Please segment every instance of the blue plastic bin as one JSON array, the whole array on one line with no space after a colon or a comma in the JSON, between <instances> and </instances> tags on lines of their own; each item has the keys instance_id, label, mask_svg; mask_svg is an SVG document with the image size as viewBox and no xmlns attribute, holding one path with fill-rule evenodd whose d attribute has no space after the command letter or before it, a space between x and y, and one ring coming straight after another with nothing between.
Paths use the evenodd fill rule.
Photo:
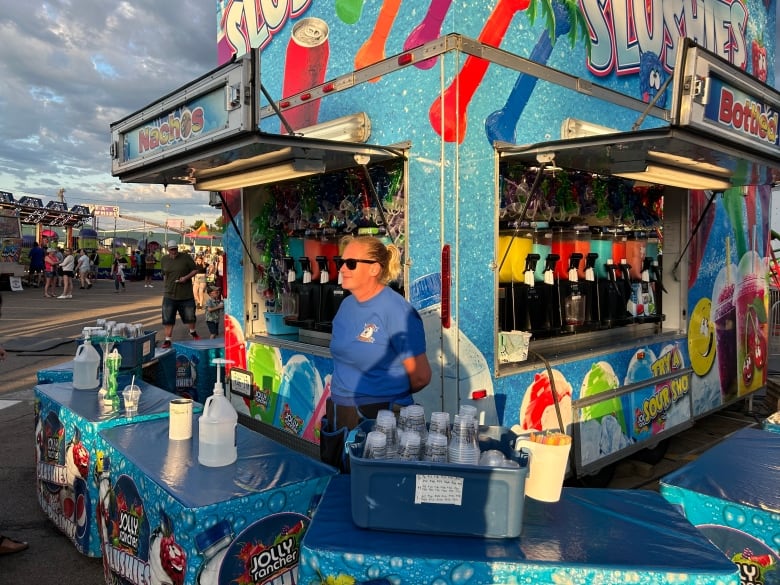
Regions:
<instances>
[{"instance_id":1,"label":"blue plastic bin","mask_svg":"<svg viewBox=\"0 0 780 585\"><path fill-rule=\"evenodd\" d=\"M353 523L362 528L404 532L478 536L490 538L514 538L521 535L525 495L524 488L528 472L527 458L518 460L512 446L517 435L502 427L480 427L480 450L498 449L521 464L521 468L501 468L449 463L412 462L397 460L371 460L362 458L364 435L355 442L348 444L351 469L351 507Z\"/></svg>"}]
</instances>

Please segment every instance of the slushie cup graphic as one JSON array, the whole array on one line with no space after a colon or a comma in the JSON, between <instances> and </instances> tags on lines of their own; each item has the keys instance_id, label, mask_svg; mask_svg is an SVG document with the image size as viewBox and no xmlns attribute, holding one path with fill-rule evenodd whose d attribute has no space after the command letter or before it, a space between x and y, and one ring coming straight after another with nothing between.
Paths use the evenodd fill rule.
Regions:
<instances>
[{"instance_id":1,"label":"slushie cup graphic","mask_svg":"<svg viewBox=\"0 0 780 585\"><path fill-rule=\"evenodd\" d=\"M716 358L720 382L721 394L724 404L737 396L737 368L736 364L737 350L737 321L736 308L734 304L735 279L737 272L736 266L729 264L722 268L715 281L712 297L712 311L711 320L714 324L716 337Z\"/></svg>"},{"instance_id":2,"label":"slushie cup graphic","mask_svg":"<svg viewBox=\"0 0 780 585\"><path fill-rule=\"evenodd\" d=\"M256 418L268 424L273 424L276 408L277 397L282 376L282 365L279 349L254 342L248 350L248 369L252 373L255 386L255 395L253 401L245 400L248 404L249 414L252 418Z\"/></svg>"},{"instance_id":3,"label":"slushie cup graphic","mask_svg":"<svg viewBox=\"0 0 780 585\"><path fill-rule=\"evenodd\" d=\"M291 357L284 366L282 377L277 399L274 425L297 436L302 436L306 426L312 417L316 406L323 393L323 384L320 374L307 358L303 355L298 354Z\"/></svg>"},{"instance_id":4,"label":"slushie cup graphic","mask_svg":"<svg viewBox=\"0 0 780 585\"><path fill-rule=\"evenodd\" d=\"M584 379L581 391L581 398L591 397L619 387L620 383L612 367L608 362L602 361L593 364L590 371ZM603 417L613 416L618 423L624 435L628 434L622 406L619 397L613 397L583 408L581 414L582 420L595 420L602 421Z\"/></svg>"},{"instance_id":5,"label":"slushie cup graphic","mask_svg":"<svg viewBox=\"0 0 780 585\"><path fill-rule=\"evenodd\" d=\"M647 386L647 387L635 390L628 394L623 395L624 414L627 419L628 436L638 441L648 438L653 434L652 420L646 420L644 405L645 401L653 396L656 391L656 386ZM650 379L654 376L652 365L656 360L654 352L648 348L644 348L635 352L628 367L624 385L640 382Z\"/></svg>"},{"instance_id":6,"label":"slushie cup graphic","mask_svg":"<svg viewBox=\"0 0 780 585\"><path fill-rule=\"evenodd\" d=\"M549 377L546 371L535 375L533 381L525 393L519 416L521 431L535 430L539 431L551 429L560 430L565 433L572 422L571 414L572 387L561 372L557 370L552 370L554 384L561 413L564 429L560 429L552 388Z\"/></svg>"},{"instance_id":7,"label":"slushie cup graphic","mask_svg":"<svg viewBox=\"0 0 780 585\"><path fill-rule=\"evenodd\" d=\"M766 343L767 337L766 284L764 263L756 252L748 251L741 258L738 271L740 278L735 292L736 316L737 380L738 396L743 396L761 387L765 382Z\"/></svg>"}]
</instances>

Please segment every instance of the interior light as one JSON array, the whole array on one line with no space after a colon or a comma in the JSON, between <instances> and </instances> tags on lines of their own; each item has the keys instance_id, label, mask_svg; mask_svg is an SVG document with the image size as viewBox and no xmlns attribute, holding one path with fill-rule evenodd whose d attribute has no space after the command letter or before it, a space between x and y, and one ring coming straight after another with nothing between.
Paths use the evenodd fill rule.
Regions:
<instances>
[{"instance_id":1,"label":"interior light","mask_svg":"<svg viewBox=\"0 0 780 585\"><path fill-rule=\"evenodd\" d=\"M322 156L316 156L318 148L311 152L308 148L286 147L278 150L238 160L219 166L194 172L194 190L221 191L300 177L323 172L327 169ZM365 143L371 135L371 122L366 113L360 112L297 130L296 134L308 138L346 142Z\"/></svg>"},{"instance_id":2,"label":"interior light","mask_svg":"<svg viewBox=\"0 0 780 585\"><path fill-rule=\"evenodd\" d=\"M340 141L364 143L369 139L371 132L371 122L367 114L363 112L359 112L298 130L295 132L309 138L313 138Z\"/></svg>"},{"instance_id":3,"label":"interior light","mask_svg":"<svg viewBox=\"0 0 780 585\"><path fill-rule=\"evenodd\" d=\"M222 176L199 180L194 185L194 189L201 191L221 191L263 184L308 176L319 172L315 170L299 170L293 161L283 164L267 167L262 167Z\"/></svg>"},{"instance_id":4,"label":"interior light","mask_svg":"<svg viewBox=\"0 0 780 585\"><path fill-rule=\"evenodd\" d=\"M241 159L222 165L216 167L198 170L194 179L190 177L190 182L198 182L213 177L218 176L222 177L229 173L239 172L260 167L264 168L272 165L290 161L294 156L293 147L286 147L278 150L248 158Z\"/></svg>"},{"instance_id":5,"label":"interior light","mask_svg":"<svg viewBox=\"0 0 780 585\"><path fill-rule=\"evenodd\" d=\"M727 169L714 164L698 160L688 157L676 154L653 150L646 153L650 161L664 163L676 166L689 168L693 172L706 173L716 175L720 175L727 178L731 176L731 172Z\"/></svg>"},{"instance_id":6,"label":"interior light","mask_svg":"<svg viewBox=\"0 0 780 585\"><path fill-rule=\"evenodd\" d=\"M580 138L615 133L620 131L613 128L603 126L574 118L565 118L562 123L561 128L561 139L567 139Z\"/></svg>"},{"instance_id":7,"label":"interior light","mask_svg":"<svg viewBox=\"0 0 780 585\"><path fill-rule=\"evenodd\" d=\"M732 187L730 181L722 178L654 163L646 163L638 169L636 163L616 163L612 169L612 175L620 177L650 183L672 186L692 190L708 190L721 191Z\"/></svg>"}]
</instances>

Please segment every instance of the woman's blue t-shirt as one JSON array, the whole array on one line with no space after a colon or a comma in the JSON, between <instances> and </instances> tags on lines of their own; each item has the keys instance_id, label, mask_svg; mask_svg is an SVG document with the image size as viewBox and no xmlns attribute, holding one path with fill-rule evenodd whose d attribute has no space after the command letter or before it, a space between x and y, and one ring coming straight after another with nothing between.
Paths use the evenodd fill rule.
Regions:
<instances>
[{"instance_id":1,"label":"woman's blue t-shirt","mask_svg":"<svg viewBox=\"0 0 780 585\"><path fill-rule=\"evenodd\" d=\"M425 336L422 320L416 310L399 294L386 286L380 293L363 303L357 301L354 295L349 295L341 304L333 322L330 350L334 360L334 369L331 381L331 395L334 403L341 405L357 405L384 402L411 403L409 379L402 362L407 358L422 354L426 351Z\"/></svg>"}]
</instances>

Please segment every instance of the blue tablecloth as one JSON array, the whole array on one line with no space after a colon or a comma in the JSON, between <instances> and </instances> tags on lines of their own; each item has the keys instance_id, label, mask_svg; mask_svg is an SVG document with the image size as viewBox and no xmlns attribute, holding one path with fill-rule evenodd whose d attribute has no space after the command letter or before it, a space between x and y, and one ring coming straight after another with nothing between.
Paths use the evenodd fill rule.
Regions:
<instances>
[{"instance_id":1,"label":"blue tablecloth","mask_svg":"<svg viewBox=\"0 0 780 585\"><path fill-rule=\"evenodd\" d=\"M37 385L34 390L36 401L36 426L35 430L37 475L37 491L40 506L47 515L74 543L80 552L89 556L100 556L101 552L95 519L95 505L97 498L97 477L102 471L104 453L97 447L97 433L103 429L168 416L170 400L176 397L137 378L136 383L142 390L137 413L133 418L127 418L120 398L120 408L114 411L111 405L104 403L96 391L76 391L70 382ZM196 412L201 409L200 405L195 405Z\"/></svg>"},{"instance_id":2,"label":"blue tablecloth","mask_svg":"<svg viewBox=\"0 0 780 585\"><path fill-rule=\"evenodd\" d=\"M161 385L167 389L173 388L176 393L202 403L210 396L217 378L217 366L211 362L217 358L224 358L224 338L172 342L172 353L175 357L171 369L169 360L165 360L165 369L160 373L164 378ZM220 377L224 380L224 366L220 365Z\"/></svg>"},{"instance_id":3,"label":"blue tablecloth","mask_svg":"<svg viewBox=\"0 0 780 585\"><path fill-rule=\"evenodd\" d=\"M104 561L105 569L129 583L177 582L173 566L185 584L232 583L243 575L251 575L259 583L288 574L297 574L299 541L335 469L285 447L258 433L239 425L236 430L238 458L232 465L214 468L198 464L198 422L194 415L192 440L169 441L167 420L156 420L104 430L100 435L111 462L110 476L106 478L104 488L107 514ZM169 563L167 568L161 558L161 538L166 538L163 548L175 552L172 563L170 554L163 552Z\"/></svg>"},{"instance_id":4,"label":"blue tablecloth","mask_svg":"<svg viewBox=\"0 0 780 585\"><path fill-rule=\"evenodd\" d=\"M689 521L697 527L746 573L764 572L767 584L780 582L780 475L780 434L763 430L747 428L738 431L701 455L695 460L663 478L660 483L660 492L670 502L679 507Z\"/></svg>"},{"instance_id":5,"label":"blue tablecloth","mask_svg":"<svg viewBox=\"0 0 780 585\"><path fill-rule=\"evenodd\" d=\"M356 583L389 584L394 585L432 583L443 585L465 583L472 585L494 583L605 583L713 585L738 584L739 576L736 566L696 530L656 492L565 488L559 503L547 504L526 498L523 529L520 538L502 540L383 532L358 528L350 521L350 479L339 475L332 480L303 539L298 584L307 585L328 581L338 582L338 576L346 575Z\"/></svg>"}]
</instances>

